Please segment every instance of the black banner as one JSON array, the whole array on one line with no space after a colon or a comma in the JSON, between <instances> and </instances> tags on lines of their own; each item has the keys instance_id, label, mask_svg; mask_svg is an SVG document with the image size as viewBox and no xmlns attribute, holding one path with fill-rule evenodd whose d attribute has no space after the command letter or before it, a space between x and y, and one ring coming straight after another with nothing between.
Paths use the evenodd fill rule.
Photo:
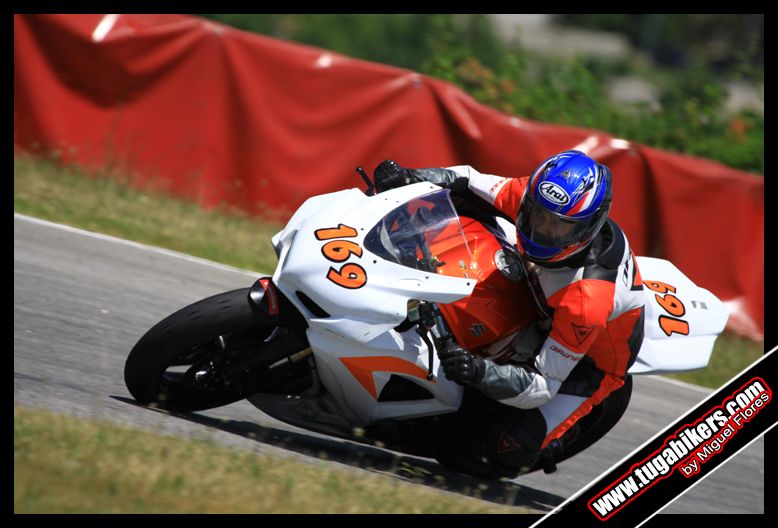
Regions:
<instances>
[{"instance_id":1,"label":"black banner","mask_svg":"<svg viewBox=\"0 0 778 528\"><path fill-rule=\"evenodd\" d=\"M635 527L645 522L665 506L708 475L720 465L775 425L778 418L778 402L773 401L778 386L776 353L774 349L637 450L629 455L605 474L532 526L604 526Z\"/></svg>"}]
</instances>

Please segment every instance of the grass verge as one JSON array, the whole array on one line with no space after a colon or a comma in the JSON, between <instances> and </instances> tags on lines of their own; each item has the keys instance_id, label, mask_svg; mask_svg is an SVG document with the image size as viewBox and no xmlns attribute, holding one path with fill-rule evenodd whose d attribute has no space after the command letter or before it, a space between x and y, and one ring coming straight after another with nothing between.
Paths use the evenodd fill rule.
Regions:
<instances>
[{"instance_id":1,"label":"grass verge","mask_svg":"<svg viewBox=\"0 0 778 528\"><path fill-rule=\"evenodd\" d=\"M271 273L277 261L269 240L281 225L259 221L237 211L227 209L207 211L191 203L157 192L135 188L116 175L87 176L76 167L61 167L52 162L21 155L14 159L14 211L53 221L167 248L231 265L260 272ZM717 341L710 364L706 369L669 376L683 381L709 387L718 387L749 365L764 353L764 345L726 333Z\"/></svg>"},{"instance_id":2,"label":"grass verge","mask_svg":"<svg viewBox=\"0 0 778 528\"><path fill-rule=\"evenodd\" d=\"M163 436L96 421L69 417L14 405L14 513L366 513L526 513L525 509L505 506L444 492L380 475L255 453L249 450L226 448L209 441Z\"/></svg>"},{"instance_id":3,"label":"grass verge","mask_svg":"<svg viewBox=\"0 0 778 528\"><path fill-rule=\"evenodd\" d=\"M718 388L758 359L764 354L764 344L755 342L730 333L724 333L716 342L711 359L707 367L701 370L669 375L670 378L707 387Z\"/></svg>"},{"instance_id":4,"label":"grass verge","mask_svg":"<svg viewBox=\"0 0 778 528\"><path fill-rule=\"evenodd\" d=\"M76 166L60 166L50 161L19 155L14 158L14 211L68 225L174 250L242 268L260 272L273 272L277 260L269 239L283 226L274 223L258 221L235 209L221 208L206 210L188 201L160 192L132 186L126 176L107 173L88 175Z\"/></svg>"}]
</instances>

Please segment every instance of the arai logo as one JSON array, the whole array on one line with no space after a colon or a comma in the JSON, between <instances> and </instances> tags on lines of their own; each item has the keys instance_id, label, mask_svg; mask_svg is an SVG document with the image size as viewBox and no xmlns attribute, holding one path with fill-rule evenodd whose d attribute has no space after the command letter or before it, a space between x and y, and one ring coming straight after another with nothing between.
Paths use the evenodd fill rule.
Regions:
<instances>
[{"instance_id":1,"label":"arai logo","mask_svg":"<svg viewBox=\"0 0 778 528\"><path fill-rule=\"evenodd\" d=\"M569 196L564 189L552 182L547 182L540 183L539 189L542 196L550 202L560 205L564 205L568 203L570 199Z\"/></svg>"}]
</instances>

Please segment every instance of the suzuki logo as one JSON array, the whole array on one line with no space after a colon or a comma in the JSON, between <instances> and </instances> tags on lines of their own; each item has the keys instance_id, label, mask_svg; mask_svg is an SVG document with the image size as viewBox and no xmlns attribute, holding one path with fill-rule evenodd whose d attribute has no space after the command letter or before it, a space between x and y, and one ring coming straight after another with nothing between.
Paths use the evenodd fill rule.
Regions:
<instances>
[{"instance_id":1,"label":"suzuki logo","mask_svg":"<svg viewBox=\"0 0 778 528\"><path fill-rule=\"evenodd\" d=\"M558 205L564 205L568 203L570 199L569 196L563 188L552 182L547 181L540 184L539 189L542 196L549 201Z\"/></svg>"}]
</instances>

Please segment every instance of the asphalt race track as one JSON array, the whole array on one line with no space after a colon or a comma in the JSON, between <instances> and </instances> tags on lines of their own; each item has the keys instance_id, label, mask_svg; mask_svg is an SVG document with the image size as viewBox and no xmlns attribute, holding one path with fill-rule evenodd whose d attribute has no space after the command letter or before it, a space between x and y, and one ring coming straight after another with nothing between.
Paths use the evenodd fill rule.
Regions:
<instances>
[{"instance_id":1,"label":"asphalt race track","mask_svg":"<svg viewBox=\"0 0 778 528\"><path fill-rule=\"evenodd\" d=\"M532 474L507 483L479 481L449 472L430 460L404 456L379 448L328 437L290 426L265 415L245 401L210 411L185 415L171 415L134 404L122 380L125 357L141 335L160 319L184 305L222 291L251 286L257 275L162 250L14 215L14 402L72 415L102 419L166 434L209 438L220 443L320 463L322 459L353 471L367 470L390 473L436 487L444 479L449 492L478 495L487 500L512 503L544 512L551 510L704 398L706 390L650 376L637 377L630 407L623 419L601 442L561 465L554 475ZM764 513L764 439L759 439L665 509L664 513Z\"/></svg>"}]
</instances>

